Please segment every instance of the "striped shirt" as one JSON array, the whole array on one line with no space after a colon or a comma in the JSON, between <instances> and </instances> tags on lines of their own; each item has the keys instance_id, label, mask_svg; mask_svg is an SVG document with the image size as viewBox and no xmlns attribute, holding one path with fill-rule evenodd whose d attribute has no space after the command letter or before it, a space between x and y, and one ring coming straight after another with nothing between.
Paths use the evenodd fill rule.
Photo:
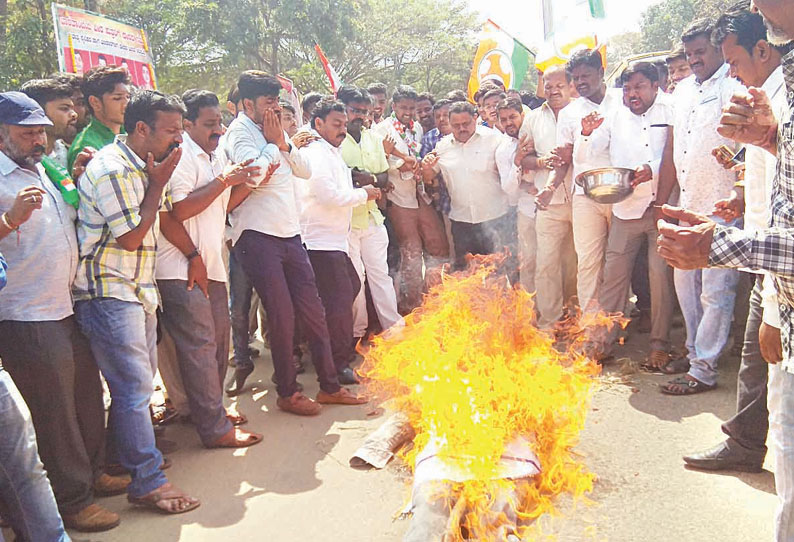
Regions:
<instances>
[{"instance_id":1,"label":"striped shirt","mask_svg":"<svg viewBox=\"0 0 794 542\"><path fill-rule=\"evenodd\" d=\"M146 234L140 247L134 251L126 251L116 240L136 228L141 220L139 212L148 184L148 177L144 170L146 165L125 143L126 136L119 135L115 142L99 151L88 165L85 172L79 179L80 205L78 212L78 238L80 249L80 261L74 287L75 301L99 298L112 298L141 304L147 313L155 313L159 300L155 279L156 246L159 229L159 217ZM170 210L169 187L163 202L166 210Z\"/></svg>"}]
</instances>

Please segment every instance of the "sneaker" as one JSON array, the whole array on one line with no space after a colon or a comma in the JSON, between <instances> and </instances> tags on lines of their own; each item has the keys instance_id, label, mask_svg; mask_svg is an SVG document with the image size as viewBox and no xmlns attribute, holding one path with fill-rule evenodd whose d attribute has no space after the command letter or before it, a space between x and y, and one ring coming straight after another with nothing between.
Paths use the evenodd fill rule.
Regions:
<instances>
[{"instance_id":1,"label":"sneaker","mask_svg":"<svg viewBox=\"0 0 794 542\"><path fill-rule=\"evenodd\" d=\"M68 528L83 532L100 532L109 530L117 527L120 523L120 516L95 503L88 506L75 514L63 514L63 519L64 525Z\"/></svg>"},{"instance_id":2,"label":"sneaker","mask_svg":"<svg viewBox=\"0 0 794 542\"><path fill-rule=\"evenodd\" d=\"M306 416L314 416L319 414L322 409L321 405L299 392L295 392L291 397L279 397L277 401L277 405L280 409L297 415Z\"/></svg>"}]
</instances>

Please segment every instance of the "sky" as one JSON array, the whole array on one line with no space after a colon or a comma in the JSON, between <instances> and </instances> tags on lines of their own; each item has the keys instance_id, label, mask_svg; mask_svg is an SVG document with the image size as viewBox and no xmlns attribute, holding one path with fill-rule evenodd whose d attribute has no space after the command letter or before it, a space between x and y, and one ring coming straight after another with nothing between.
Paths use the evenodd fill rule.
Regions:
<instances>
[{"instance_id":1,"label":"sky","mask_svg":"<svg viewBox=\"0 0 794 542\"><path fill-rule=\"evenodd\" d=\"M470 7L480 13L483 20L490 18L525 44L531 47L536 47L538 43L537 37L542 31L540 0L468 0ZM601 34L605 37L636 29L643 11L661 0L604 0L606 19L603 23ZM566 1L555 0L555 4Z\"/></svg>"}]
</instances>

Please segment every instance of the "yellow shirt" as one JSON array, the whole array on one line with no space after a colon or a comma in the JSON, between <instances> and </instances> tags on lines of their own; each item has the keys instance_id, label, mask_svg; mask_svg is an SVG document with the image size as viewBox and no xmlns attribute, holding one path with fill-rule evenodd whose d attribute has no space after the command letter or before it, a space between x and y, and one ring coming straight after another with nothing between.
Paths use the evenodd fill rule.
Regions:
<instances>
[{"instance_id":1,"label":"yellow shirt","mask_svg":"<svg viewBox=\"0 0 794 542\"><path fill-rule=\"evenodd\" d=\"M360 141L359 143L348 133L340 148L344 160L348 167L363 170L375 174L386 172L389 167L380 137L368 130L362 129ZM366 204L358 206L353 209L352 222L352 230L366 230L369 226L370 217L377 225L381 225L385 222L383 216L374 200L370 200Z\"/></svg>"}]
</instances>

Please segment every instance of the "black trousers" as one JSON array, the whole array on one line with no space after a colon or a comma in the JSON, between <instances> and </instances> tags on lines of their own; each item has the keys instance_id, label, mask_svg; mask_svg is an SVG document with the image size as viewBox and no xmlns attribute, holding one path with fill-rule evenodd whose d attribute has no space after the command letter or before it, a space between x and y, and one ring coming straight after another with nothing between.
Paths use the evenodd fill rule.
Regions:
<instances>
[{"instance_id":1,"label":"black trousers","mask_svg":"<svg viewBox=\"0 0 794 542\"><path fill-rule=\"evenodd\" d=\"M87 340L79 331L74 316L58 321L36 322L0 321L0 357L4 366L14 381L31 412L41 459L48 474L59 509L62 514L72 514L78 512L93 502L93 481L104 469L105 433L105 419L100 376Z\"/></svg>"},{"instance_id":2,"label":"black trousers","mask_svg":"<svg viewBox=\"0 0 794 542\"><path fill-rule=\"evenodd\" d=\"M492 220L475 224L451 220L451 227L455 251L455 270L461 270L466 268L466 254L486 255L498 252L511 245L511 240L516 234L516 223L512 215L508 213L503 216Z\"/></svg>"},{"instance_id":3,"label":"black trousers","mask_svg":"<svg viewBox=\"0 0 794 542\"><path fill-rule=\"evenodd\" d=\"M353 315L352 308L356 295L360 290L361 284L355 269L348 255L341 251L324 251L308 250L309 258L315 273L317 288L324 307L334 361L337 371L346 368L353 359L355 354L353 346Z\"/></svg>"}]
</instances>

